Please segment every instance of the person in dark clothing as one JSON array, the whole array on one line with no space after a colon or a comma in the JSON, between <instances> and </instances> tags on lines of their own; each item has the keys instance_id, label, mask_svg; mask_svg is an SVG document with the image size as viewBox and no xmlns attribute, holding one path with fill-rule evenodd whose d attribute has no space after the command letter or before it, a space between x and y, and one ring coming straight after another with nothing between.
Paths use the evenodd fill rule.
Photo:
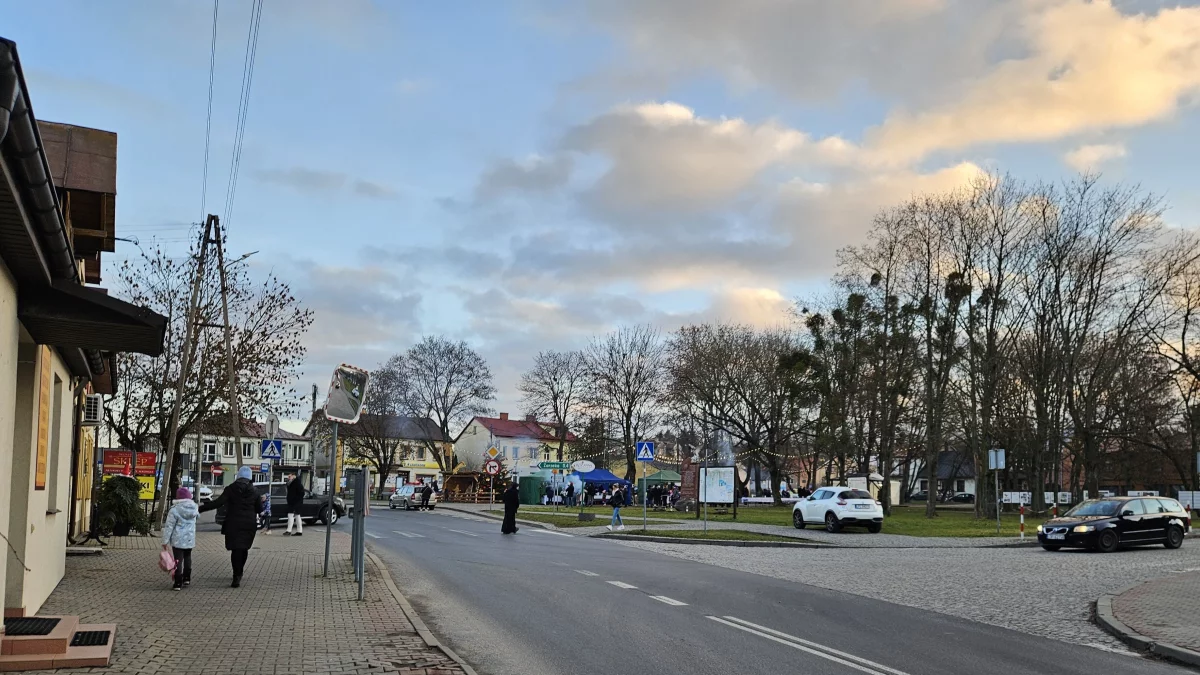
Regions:
<instances>
[{"instance_id":1,"label":"person in dark clothing","mask_svg":"<svg viewBox=\"0 0 1200 675\"><path fill-rule=\"evenodd\" d=\"M575 488L573 483L569 483L566 490L566 496L567 506L575 506L574 502Z\"/></svg>"},{"instance_id":2,"label":"person in dark clothing","mask_svg":"<svg viewBox=\"0 0 1200 675\"><path fill-rule=\"evenodd\" d=\"M242 466L237 473L237 479L223 491L220 497L200 507L199 511L204 512L225 506L225 517L221 530L225 537L225 548L230 551L233 576L231 587L236 588L240 585L248 555L248 550L252 547L257 529L258 516L263 510L263 500L251 482L252 472L249 466Z\"/></svg>"},{"instance_id":3,"label":"person in dark clothing","mask_svg":"<svg viewBox=\"0 0 1200 675\"><path fill-rule=\"evenodd\" d=\"M429 507L429 501L433 493L433 489L429 484L425 484L421 489L421 509L426 511Z\"/></svg>"},{"instance_id":4,"label":"person in dark clothing","mask_svg":"<svg viewBox=\"0 0 1200 675\"><path fill-rule=\"evenodd\" d=\"M552 504L554 499L554 492L553 487L548 485L545 489L546 504Z\"/></svg>"},{"instance_id":5,"label":"person in dark clothing","mask_svg":"<svg viewBox=\"0 0 1200 675\"><path fill-rule=\"evenodd\" d=\"M284 534L287 536L293 534L292 529L294 520L296 528L295 536L302 536L302 516L301 518L304 497L306 491L302 483L297 475L292 474L291 479L287 485L287 501L288 515L287 528Z\"/></svg>"},{"instance_id":6,"label":"person in dark clothing","mask_svg":"<svg viewBox=\"0 0 1200 675\"><path fill-rule=\"evenodd\" d=\"M502 496L502 500L504 505L504 517L502 525L502 534L515 534L518 530L515 520L520 501L518 488L516 483L512 483L505 491Z\"/></svg>"}]
</instances>

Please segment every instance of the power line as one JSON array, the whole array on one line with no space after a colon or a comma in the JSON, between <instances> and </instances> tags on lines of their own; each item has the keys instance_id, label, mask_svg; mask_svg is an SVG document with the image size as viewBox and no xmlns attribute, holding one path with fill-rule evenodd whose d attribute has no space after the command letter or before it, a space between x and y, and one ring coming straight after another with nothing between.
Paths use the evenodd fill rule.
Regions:
<instances>
[{"instance_id":1,"label":"power line","mask_svg":"<svg viewBox=\"0 0 1200 675\"><path fill-rule=\"evenodd\" d=\"M205 218L208 167L210 150L213 91L215 64L215 56L217 40L218 14L219 0L214 0L210 57L210 67L207 97L207 109L205 143L202 185L201 208L201 221Z\"/></svg>"},{"instance_id":2,"label":"power line","mask_svg":"<svg viewBox=\"0 0 1200 675\"><path fill-rule=\"evenodd\" d=\"M240 168L242 149L251 92L263 3L262 0L256 0L252 8L243 71L243 79L241 93L239 100L238 118L235 134L227 192L226 205L222 224L227 230L235 199L238 175Z\"/></svg>"}]
</instances>

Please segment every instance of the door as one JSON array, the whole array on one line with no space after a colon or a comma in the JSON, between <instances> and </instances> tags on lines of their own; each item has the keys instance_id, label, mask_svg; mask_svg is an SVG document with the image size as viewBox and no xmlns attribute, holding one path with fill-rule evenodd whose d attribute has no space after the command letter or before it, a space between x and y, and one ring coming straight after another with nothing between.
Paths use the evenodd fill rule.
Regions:
<instances>
[{"instance_id":1,"label":"door","mask_svg":"<svg viewBox=\"0 0 1200 675\"><path fill-rule=\"evenodd\" d=\"M806 521L823 521L823 501L831 494L830 490L821 489L817 491L811 498L805 502L802 508L804 512L804 517Z\"/></svg>"},{"instance_id":2,"label":"door","mask_svg":"<svg viewBox=\"0 0 1200 675\"><path fill-rule=\"evenodd\" d=\"M1147 516L1143 500L1135 499L1127 502L1120 507L1123 518L1118 519L1118 530L1121 542L1134 543L1147 539L1146 527L1143 521Z\"/></svg>"},{"instance_id":3,"label":"door","mask_svg":"<svg viewBox=\"0 0 1200 675\"><path fill-rule=\"evenodd\" d=\"M1156 542L1165 540L1167 524L1170 517L1168 509L1157 499L1137 500L1142 502L1146 513L1143 517L1142 524L1144 535L1143 540Z\"/></svg>"}]
</instances>

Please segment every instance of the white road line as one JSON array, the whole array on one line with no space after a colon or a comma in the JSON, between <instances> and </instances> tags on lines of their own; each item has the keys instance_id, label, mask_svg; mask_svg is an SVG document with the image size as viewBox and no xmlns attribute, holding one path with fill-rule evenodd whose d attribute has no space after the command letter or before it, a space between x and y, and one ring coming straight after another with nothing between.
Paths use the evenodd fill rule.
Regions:
<instances>
[{"instance_id":1,"label":"white road line","mask_svg":"<svg viewBox=\"0 0 1200 675\"><path fill-rule=\"evenodd\" d=\"M722 624L745 631L825 659L837 662L870 675L883 675L887 673L894 675L909 675L902 671L816 643L730 616L722 618L710 616L708 618Z\"/></svg>"},{"instance_id":2,"label":"white road line","mask_svg":"<svg viewBox=\"0 0 1200 675\"><path fill-rule=\"evenodd\" d=\"M653 596L653 595L648 597L669 605L676 606L685 606L688 604L665 596Z\"/></svg>"},{"instance_id":3,"label":"white road line","mask_svg":"<svg viewBox=\"0 0 1200 675\"><path fill-rule=\"evenodd\" d=\"M532 532L561 536L569 537L573 537L574 535L542 529L533 528L529 530Z\"/></svg>"},{"instance_id":4,"label":"white road line","mask_svg":"<svg viewBox=\"0 0 1200 675\"><path fill-rule=\"evenodd\" d=\"M424 535L419 534L400 531L393 531L394 533L402 536L408 538L424 538Z\"/></svg>"},{"instance_id":5,"label":"white road line","mask_svg":"<svg viewBox=\"0 0 1200 675\"><path fill-rule=\"evenodd\" d=\"M582 575L592 577L599 576L598 574L587 570L573 570Z\"/></svg>"},{"instance_id":6,"label":"white road line","mask_svg":"<svg viewBox=\"0 0 1200 675\"><path fill-rule=\"evenodd\" d=\"M454 532L468 536L475 537L479 536L478 534L466 531L454 529L447 528L448 530Z\"/></svg>"},{"instance_id":7,"label":"white road line","mask_svg":"<svg viewBox=\"0 0 1200 675\"><path fill-rule=\"evenodd\" d=\"M368 536L374 539L380 539L381 537L377 535L367 532L369 533L364 533Z\"/></svg>"},{"instance_id":8,"label":"white road line","mask_svg":"<svg viewBox=\"0 0 1200 675\"><path fill-rule=\"evenodd\" d=\"M625 589L635 589L638 587L619 581L608 581L609 584Z\"/></svg>"}]
</instances>

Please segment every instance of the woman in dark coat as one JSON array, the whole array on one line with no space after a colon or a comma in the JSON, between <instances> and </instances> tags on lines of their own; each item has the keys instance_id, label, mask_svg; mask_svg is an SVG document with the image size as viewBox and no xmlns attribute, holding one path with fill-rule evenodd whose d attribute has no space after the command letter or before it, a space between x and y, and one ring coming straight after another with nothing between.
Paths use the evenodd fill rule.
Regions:
<instances>
[{"instance_id":1,"label":"woman in dark coat","mask_svg":"<svg viewBox=\"0 0 1200 675\"><path fill-rule=\"evenodd\" d=\"M263 499L258 493L251 481L252 473L250 467L244 465L238 471L236 480L222 492L221 496L200 507L200 512L226 507L225 519L222 525L226 549L230 551L233 576L231 587L235 588L239 587L248 555L248 551L252 546L257 530L258 516L263 510Z\"/></svg>"},{"instance_id":2,"label":"woman in dark coat","mask_svg":"<svg viewBox=\"0 0 1200 675\"><path fill-rule=\"evenodd\" d=\"M502 499L504 506L504 517L502 525L502 534L515 534L518 530L515 521L516 515L519 505L519 491L516 483L512 483L502 495Z\"/></svg>"}]
</instances>

